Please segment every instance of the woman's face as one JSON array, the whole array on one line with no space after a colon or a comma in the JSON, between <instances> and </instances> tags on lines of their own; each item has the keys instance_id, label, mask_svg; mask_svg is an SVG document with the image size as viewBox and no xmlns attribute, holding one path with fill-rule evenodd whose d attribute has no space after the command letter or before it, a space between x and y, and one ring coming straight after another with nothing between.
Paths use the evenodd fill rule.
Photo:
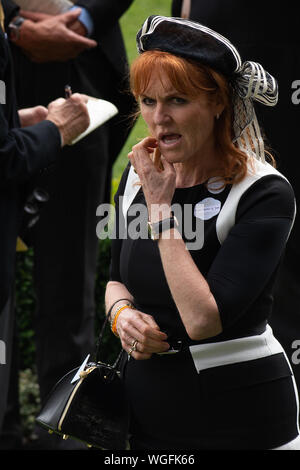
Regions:
<instances>
[{"instance_id":1,"label":"woman's face","mask_svg":"<svg viewBox=\"0 0 300 470\"><path fill-rule=\"evenodd\" d=\"M151 77L148 87L140 97L141 114L147 125L153 137L157 139L159 148L163 156L171 163L188 163L195 164L207 157L210 157L215 148L214 127L216 116L221 110L219 106L204 92L196 98L189 97L177 91L171 84L166 74L161 72L159 76L154 72Z\"/></svg>"}]
</instances>

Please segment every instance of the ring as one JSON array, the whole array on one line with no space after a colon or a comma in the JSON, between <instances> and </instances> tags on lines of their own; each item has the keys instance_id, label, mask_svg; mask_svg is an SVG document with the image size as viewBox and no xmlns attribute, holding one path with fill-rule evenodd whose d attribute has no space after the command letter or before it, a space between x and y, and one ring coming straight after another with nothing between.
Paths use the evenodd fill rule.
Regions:
<instances>
[{"instance_id":1,"label":"ring","mask_svg":"<svg viewBox=\"0 0 300 470\"><path fill-rule=\"evenodd\" d=\"M137 350L137 346L138 340L134 339L132 340L134 341L132 341L130 350L128 352L128 361L130 358L132 353Z\"/></svg>"},{"instance_id":2,"label":"ring","mask_svg":"<svg viewBox=\"0 0 300 470\"><path fill-rule=\"evenodd\" d=\"M128 352L128 361L131 357L131 355L133 351L132 347Z\"/></svg>"}]
</instances>

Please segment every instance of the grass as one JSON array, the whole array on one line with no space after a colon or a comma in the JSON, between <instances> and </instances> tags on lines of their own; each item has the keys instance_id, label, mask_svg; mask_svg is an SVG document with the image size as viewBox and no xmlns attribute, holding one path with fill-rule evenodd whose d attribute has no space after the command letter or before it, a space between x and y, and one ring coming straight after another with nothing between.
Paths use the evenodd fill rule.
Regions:
<instances>
[{"instance_id":1,"label":"grass","mask_svg":"<svg viewBox=\"0 0 300 470\"><path fill-rule=\"evenodd\" d=\"M171 16L171 0L135 0L127 11L122 17L120 22L123 35L129 63L130 65L137 55L136 40L136 34L146 18L153 14L167 16ZM133 146L140 140L147 135L147 129L141 117L136 123L119 156L114 165L113 172L113 191L114 193L120 177L128 161L127 156Z\"/></svg>"}]
</instances>

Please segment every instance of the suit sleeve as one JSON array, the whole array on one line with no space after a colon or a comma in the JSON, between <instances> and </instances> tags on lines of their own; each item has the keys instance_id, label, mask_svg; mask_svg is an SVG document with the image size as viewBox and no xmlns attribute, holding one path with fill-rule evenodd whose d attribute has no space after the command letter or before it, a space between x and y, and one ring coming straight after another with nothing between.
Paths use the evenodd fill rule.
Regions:
<instances>
[{"instance_id":1,"label":"suit sleeve","mask_svg":"<svg viewBox=\"0 0 300 470\"><path fill-rule=\"evenodd\" d=\"M20 128L17 111L17 107L14 90L13 72L9 48L3 32L0 29L0 79L4 87L4 100L2 99L0 106L0 185L6 185L12 182L21 181L25 181L39 170L44 168L55 161L60 152L61 142L60 132L53 122L46 120L33 126Z\"/></svg>"},{"instance_id":2,"label":"suit sleeve","mask_svg":"<svg viewBox=\"0 0 300 470\"><path fill-rule=\"evenodd\" d=\"M96 35L100 36L110 30L121 17L130 6L133 2L133 0L79 0L75 2L77 6L81 6L87 9L93 19L94 25L96 31Z\"/></svg>"},{"instance_id":3,"label":"suit sleeve","mask_svg":"<svg viewBox=\"0 0 300 470\"><path fill-rule=\"evenodd\" d=\"M44 168L56 160L59 153L61 143L60 134L56 126L51 122L47 120L33 126L20 129L18 128L8 129L8 125L3 112L3 105L0 105L0 185L15 180L25 181L39 170Z\"/></svg>"},{"instance_id":4,"label":"suit sleeve","mask_svg":"<svg viewBox=\"0 0 300 470\"><path fill-rule=\"evenodd\" d=\"M5 25L6 29L9 23L12 19L13 18L18 15L20 8L16 3L10 0L2 0L2 3L5 15Z\"/></svg>"}]
</instances>

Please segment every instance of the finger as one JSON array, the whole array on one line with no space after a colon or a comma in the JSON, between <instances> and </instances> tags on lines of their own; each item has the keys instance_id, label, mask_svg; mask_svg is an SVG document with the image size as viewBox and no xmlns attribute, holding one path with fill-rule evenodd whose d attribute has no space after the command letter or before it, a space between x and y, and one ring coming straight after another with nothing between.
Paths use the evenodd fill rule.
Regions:
<instances>
[{"instance_id":1,"label":"finger","mask_svg":"<svg viewBox=\"0 0 300 470\"><path fill-rule=\"evenodd\" d=\"M87 37L87 30L86 28L80 20L74 20L76 21L70 24L68 24L68 28L70 29L77 34L78 34L85 37L86 35Z\"/></svg>"},{"instance_id":2,"label":"finger","mask_svg":"<svg viewBox=\"0 0 300 470\"><path fill-rule=\"evenodd\" d=\"M133 352L129 354L130 350L127 352L129 358L132 357L136 360L147 360L151 358L152 354L141 353L139 352Z\"/></svg>"},{"instance_id":3,"label":"finger","mask_svg":"<svg viewBox=\"0 0 300 470\"><path fill-rule=\"evenodd\" d=\"M136 313L131 313L130 316L126 315L122 313L122 317L118 319L117 325L117 329L120 336L126 341L130 340L130 338L134 338L141 342L149 344L165 341L167 339L167 335L161 331L157 325L154 320L148 319L148 315L144 314L141 316Z\"/></svg>"},{"instance_id":4,"label":"finger","mask_svg":"<svg viewBox=\"0 0 300 470\"><path fill-rule=\"evenodd\" d=\"M68 39L73 41L74 44L83 48L92 48L97 46L99 44L94 40L90 39L86 37L76 33L69 29L65 30L67 31Z\"/></svg>"},{"instance_id":5,"label":"finger","mask_svg":"<svg viewBox=\"0 0 300 470\"><path fill-rule=\"evenodd\" d=\"M146 147L148 146L154 149L155 148L157 147L158 143L157 144L157 139L152 136L147 136L147 137L143 139L140 143L142 145Z\"/></svg>"},{"instance_id":6,"label":"finger","mask_svg":"<svg viewBox=\"0 0 300 470\"><path fill-rule=\"evenodd\" d=\"M128 341L125 341L127 348L132 347L132 337L137 341L136 349L140 352L145 353L156 353L168 350L170 346L166 340L161 338L152 338L151 336L143 334L143 333L136 329L131 329L133 330L129 330L129 337Z\"/></svg>"},{"instance_id":7,"label":"finger","mask_svg":"<svg viewBox=\"0 0 300 470\"><path fill-rule=\"evenodd\" d=\"M127 351L128 357L129 360L131 356L132 357L137 360L143 360L150 359L153 353L156 353L154 352L148 352L142 351L137 349L135 345L131 345L127 347L126 346L125 351Z\"/></svg>"},{"instance_id":8,"label":"finger","mask_svg":"<svg viewBox=\"0 0 300 470\"><path fill-rule=\"evenodd\" d=\"M35 107L34 106L34 111L35 117L37 120L39 122L45 119L47 119L46 118L48 114L48 109L46 107L39 105Z\"/></svg>"},{"instance_id":9,"label":"finger","mask_svg":"<svg viewBox=\"0 0 300 470\"><path fill-rule=\"evenodd\" d=\"M138 330L133 329L129 331L129 334L121 334L122 341L124 345L128 348L130 347L137 350L141 352L145 352L150 353L157 352L162 350L166 350L170 347L166 340L161 338L159 339L153 339L150 337L144 335Z\"/></svg>"},{"instance_id":10,"label":"finger","mask_svg":"<svg viewBox=\"0 0 300 470\"><path fill-rule=\"evenodd\" d=\"M130 338L134 338L141 342L145 338L150 338L156 341L163 341L167 339L167 335L161 331L160 331L159 327L152 316L138 311L137 310L125 309L119 316L117 322L117 329L121 331L122 338L124 334Z\"/></svg>"},{"instance_id":11,"label":"finger","mask_svg":"<svg viewBox=\"0 0 300 470\"><path fill-rule=\"evenodd\" d=\"M159 148L157 147L154 152L154 157L153 161L156 168L160 171L162 171L164 168L162 162L162 156Z\"/></svg>"},{"instance_id":12,"label":"finger","mask_svg":"<svg viewBox=\"0 0 300 470\"><path fill-rule=\"evenodd\" d=\"M76 9L57 15L59 18L59 20L66 24L71 23L72 23L76 20L77 20L81 13L81 8L76 8Z\"/></svg>"},{"instance_id":13,"label":"finger","mask_svg":"<svg viewBox=\"0 0 300 470\"><path fill-rule=\"evenodd\" d=\"M20 16L31 20L35 22L42 21L42 20L50 18L52 15L47 14L43 13L27 11L28 10L20 10Z\"/></svg>"},{"instance_id":14,"label":"finger","mask_svg":"<svg viewBox=\"0 0 300 470\"><path fill-rule=\"evenodd\" d=\"M50 107L53 105L61 105L65 103L67 101L64 98L60 97L48 104L48 109L50 105Z\"/></svg>"},{"instance_id":15,"label":"finger","mask_svg":"<svg viewBox=\"0 0 300 470\"><path fill-rule=\"evenodd\" d=\"M165 352L170 349L170 345L166 342L144 342L135 340L135 341L134 345L131 340L128 342L122 342L122 346L127 352L134 353L134 352L144 354L153 354L158 353Z\"/></svg>"},{"instance_id":16,"label":"finger","mask_svg":"<svg viewBox=\"0 0 300 470\"><path fill-rule=\"evenodd\" d=\"M84 102L86 102L90 99L92 99L90 96L83 93L80 93L80 95L82 98L83 96L86 101Z\"/></svg>"},{"instance_id":17,"label":"finger","mask_svg":"<svg viewBox=\"0 0 300 470\"><path fill-rule=\"evenodd\" d=\"M170 345L168 342L164 341L160 341L158 342L147 339L146 338L145 342L141 341L137 341L134 345L130 345L130 348L135 351L147 354L159 353L168 351L170 349Z\"/></svg>"},{"instance_id":18,"label":"finger","mask_svg":"<svg viewBox=\"0 0 300 470\"><path fill-rule=\"evenodd\" d=\"M133 149L140 150L138 149L143 149L147 150L148 153L153 153L154 149L157 148L158 144L156 139L154 137L148 136L134 146L133 145Z\"/></svg>"},{"instance_id":19,"label":"finger","mask_svg":"<svg viewBox=\"0 0 300 470\"><path fill-rule=\"evenodd\" d=\"M129 155L129 159L139 175L140 176L143 169L147 169L150 170L154 168L154 164L151 158L149 158L150 154L153 153L152 148L150 152L149 150L149 146L148 146L141 143L135 145Z\"/></svg>"},{"instance_id":20,"label":"finger","mask_svg":"<svg viewBox=\"0 0 300 470\"><path fill-rule=\"evenodd\" d=\"M167 161L163 155L162 154L160 158L162 166L165 171L175 172L175 169L173 164Z\"/></svg>"},{"instance_id":21,"label":"finger","mask_svg":"<svg viewBox=\"0 0 300 470\"><path fill-rule=\"evenodd\" d=\"M82 94L78 93L75 93L70 96L69 100L79 103L87 103L89 98L88 97L87 95Z\"/></svg>"},{"instance_id":22,"label":"finger","mask_svg":"<svg viewBox=\"0 0 300 470\"><path fill-rule=\"evenodd\" d=\"M141 343L146 343L149 345L156 345L161 342L166 341L167 335L159 330L154 329L145 323L139 321L135 320L129 323L124 325L123 330L123 334L125 334L127 338L134 338Z\"/></svg>"}]
</instances>

